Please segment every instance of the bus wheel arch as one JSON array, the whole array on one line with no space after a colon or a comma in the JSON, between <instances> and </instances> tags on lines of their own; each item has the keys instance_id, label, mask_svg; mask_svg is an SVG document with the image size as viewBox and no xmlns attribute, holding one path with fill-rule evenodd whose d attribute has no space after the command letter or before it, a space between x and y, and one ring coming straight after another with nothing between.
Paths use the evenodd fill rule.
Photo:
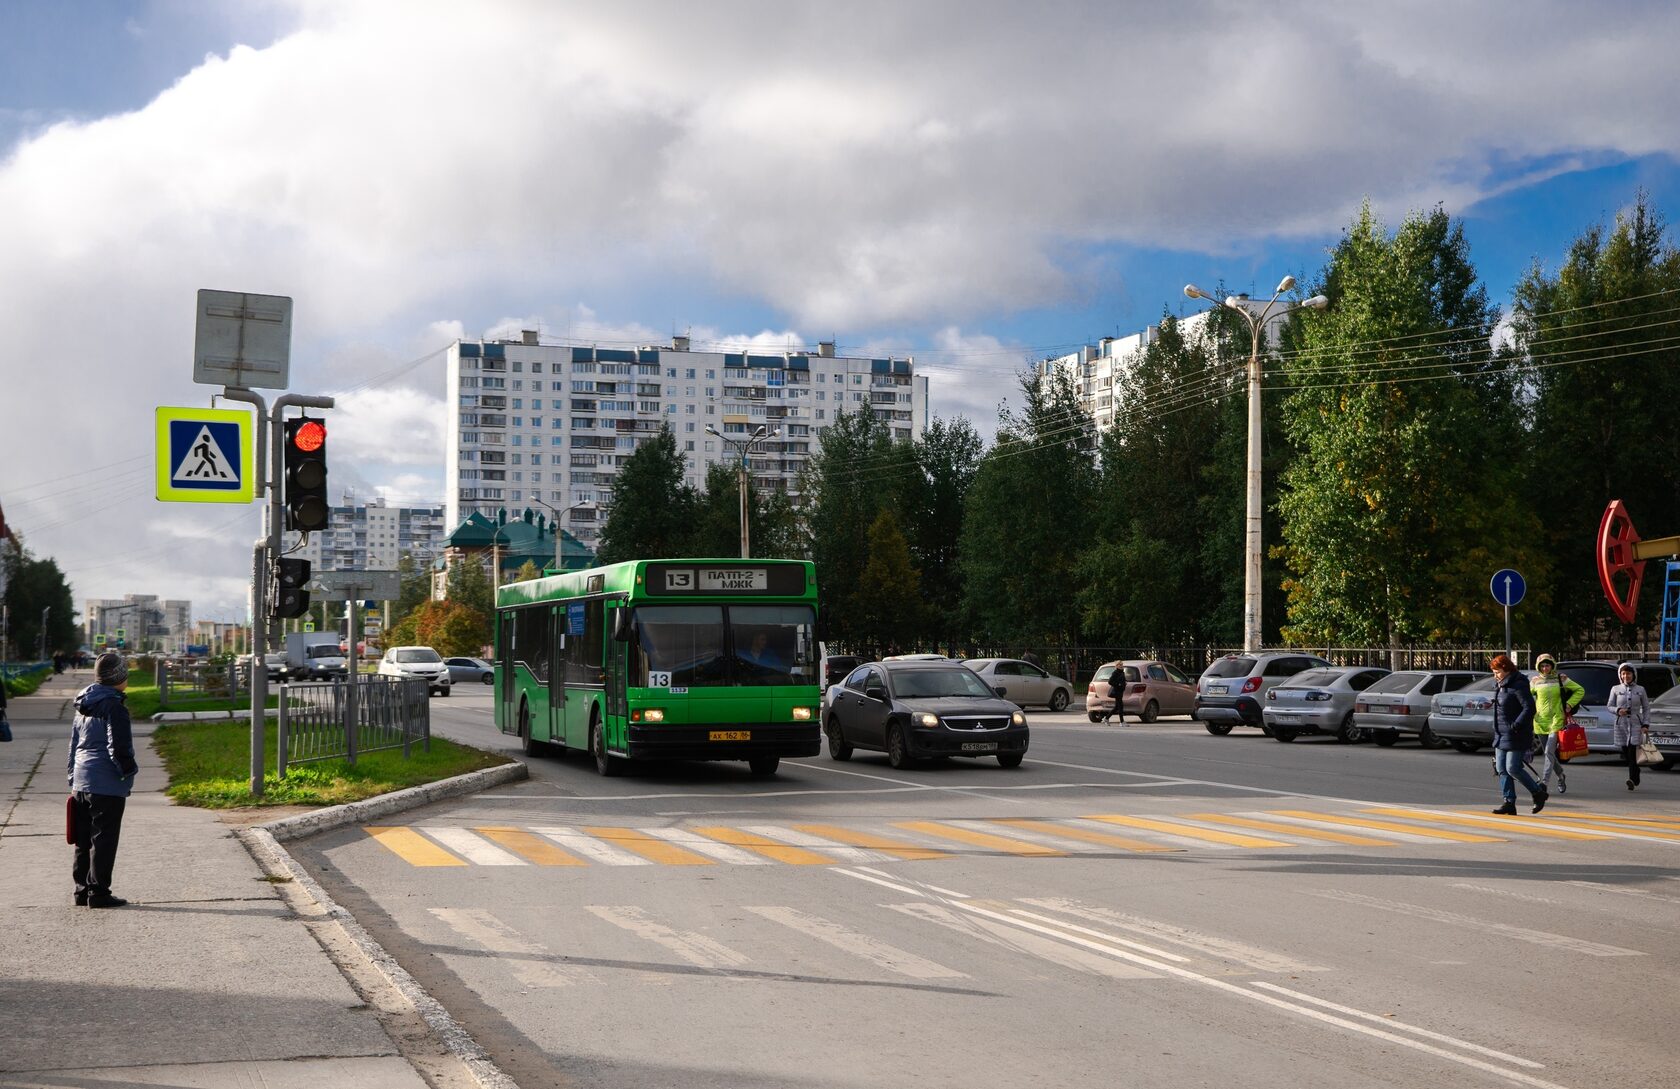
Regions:
<instances>
[{"instance_id":1,"label":"bus wheel arch","mask_svg":"<svg viewBox=\"0 0 1680 1089\"><path fill-rule=\"evenodd\" d=\"M624 760L609 753L606 746L603 720L597 703L591 708L589 735L590 752L594 758L597 772L604 777L615 777L621 775L624 769Z\"/></svg>"}]
</instances>

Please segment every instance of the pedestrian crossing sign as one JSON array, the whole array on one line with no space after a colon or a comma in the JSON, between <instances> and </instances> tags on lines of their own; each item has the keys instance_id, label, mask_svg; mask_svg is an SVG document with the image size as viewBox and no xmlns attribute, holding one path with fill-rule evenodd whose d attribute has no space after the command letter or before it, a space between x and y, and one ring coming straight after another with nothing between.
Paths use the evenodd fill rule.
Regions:
<instances>
[{"instance_id":1,"label":"pedestrian crossing sign","mask_svg":"<svg viewBox=\"0 0 1680 1089\"><path fill-rule=\"evenodd\" d=\"M254 428L251 413L242 410L160 406L156 410L156 494L159 501L215 503L250 503L255 493Z\"/></svg>"}]
</instances>

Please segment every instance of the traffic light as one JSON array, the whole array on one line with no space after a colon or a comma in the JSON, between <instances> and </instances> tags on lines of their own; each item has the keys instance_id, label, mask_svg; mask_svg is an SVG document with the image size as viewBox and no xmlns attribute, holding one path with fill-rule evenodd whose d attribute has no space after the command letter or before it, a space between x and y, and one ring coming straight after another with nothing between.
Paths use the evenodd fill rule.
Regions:
<instances>
[{"instance_id":1,"label":"traffic light","mask_svg":"<svg viewBox=\"0 0 1680 1089\"><path fill-rule=\"evenodd\" d=\"M285 422L284 466L286 525L289 530L309 532L324 530L328 525L330 510L327 498L326 433L324 422L318 419L302 418Z\"/></svg>"},{"instance_id":2,"label":"traffic light","mask_svg":"<svg viewBox=\"0 0 1680 1089\"><path fill-rule=\"evenodd\" d=\"M309 607L310 597L306 587L311 577L311 564L309 560L293 558L280 558L276 564L275 578L276 582L273 615L282 618L294 618L304 615Z\"/></svg>"}]
</instances>

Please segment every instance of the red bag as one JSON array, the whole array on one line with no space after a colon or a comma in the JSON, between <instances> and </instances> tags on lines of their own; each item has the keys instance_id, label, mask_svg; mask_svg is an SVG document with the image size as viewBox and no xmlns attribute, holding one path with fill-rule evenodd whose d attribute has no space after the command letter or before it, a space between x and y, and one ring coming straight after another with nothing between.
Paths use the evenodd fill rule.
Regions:
<instances>
[{"instance_id":1,"label":"red bag","mask_svg":"<svg viewBox=\"0 0 1680 1089\"><path fill-rule=\"evenodd\" d=\"M76 803L73 795L67 795L66 804L66 818L65 835L67 843L73 845L77 844L76 831Z\"/></svg>"},{"instance_id":2,"label":"red bag","mask_svg":"<svg viewBox=\"0 0 1680 1089\"><path fill-rule=\"evenodd\" d=\"M1571 724L1558 731L1557 756L1560 761L1565 761L1588 754L1588 746L1585 730L1582 726Z\"/></svg>"}]
</instances>

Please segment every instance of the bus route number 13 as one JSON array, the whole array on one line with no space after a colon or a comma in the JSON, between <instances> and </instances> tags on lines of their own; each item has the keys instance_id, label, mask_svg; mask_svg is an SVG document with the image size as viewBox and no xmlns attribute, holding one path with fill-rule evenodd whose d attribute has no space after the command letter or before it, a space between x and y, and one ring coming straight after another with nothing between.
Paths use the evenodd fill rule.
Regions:
<instances>
[{"instance_id":1,"label":"bus route number 13","mask_svg":"<svg viewBox=\"0 0 1680 1089\"><path fill-rule=\"evenodd\" d=\"M649 687L656 688L664 688L668 689L671 685L672 675L670 672L655 671L649 671Z\"/></svg>"}]
</instances>

